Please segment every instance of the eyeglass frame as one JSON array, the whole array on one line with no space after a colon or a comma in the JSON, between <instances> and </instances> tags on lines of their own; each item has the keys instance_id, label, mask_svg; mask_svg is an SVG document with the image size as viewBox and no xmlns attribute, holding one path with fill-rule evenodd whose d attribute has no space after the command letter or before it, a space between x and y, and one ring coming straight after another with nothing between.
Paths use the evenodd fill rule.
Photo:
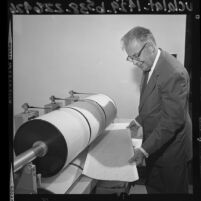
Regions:
<instances>
[{"instance_id":1,"label":"eyeglass frame","mask_svg":"<svg viewBox=\"0 0 201 201\"><path fill-rule=\"evenodd\" d=\"M134 61L143 62L140 60L140 56L142 52L147 44L147 41L143 46L138 53L136 53L131 56L129 56L127 57L127 61L133 62Z\"/></svg>"}]
</instances>

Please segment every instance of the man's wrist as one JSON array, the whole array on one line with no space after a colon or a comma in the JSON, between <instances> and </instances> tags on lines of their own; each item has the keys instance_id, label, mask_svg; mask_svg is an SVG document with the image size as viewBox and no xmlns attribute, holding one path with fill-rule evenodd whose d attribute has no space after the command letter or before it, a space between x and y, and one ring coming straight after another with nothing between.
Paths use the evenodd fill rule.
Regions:
<instances>
[{"instance_id":1,"label":"man's wrist","mask_svg":"<svg viewBox=\"0 0 201 201\"><path fill-rule=\"evenodd\" d=\"M139 148L145 156L147 159L149 156L149 154L141 147L139 147Z\"/></svg>"},{"instance_id":2,"label":"man's wrist","mask_svg":"<svg viewBox=\"0 0 201 201\"><path fill-rule=\"evenodd\" d=\"M135 120L134 120L137 127L140 128L142 126Z\"/></svg>"},{"instance_id":3,"label":"man's wrist","mask_svg":"<svg viewBox=\"0 0 201 201\"><path fill-rule=\"evenodd\" d=\"M131 127L134 128L138 130L141 126L135 119L131 122Z\"/></svg>"}]
</instances>

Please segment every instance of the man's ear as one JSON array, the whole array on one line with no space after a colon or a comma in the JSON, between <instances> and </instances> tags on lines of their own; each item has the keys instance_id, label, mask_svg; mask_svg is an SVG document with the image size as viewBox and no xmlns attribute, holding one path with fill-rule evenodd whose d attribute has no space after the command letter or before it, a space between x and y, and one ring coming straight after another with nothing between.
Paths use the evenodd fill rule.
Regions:
<instances>
[{"instance_id":1,"label":"man's ear","mask_svg":"<svg viewBox=\"0 0 201 201\"><path fill-rule=\"evenodd\" d=\"M154 43L151 41L148 42L148 47L151 53L154 54L156 52L156 48Z\"/></svg>"}]
</instances>

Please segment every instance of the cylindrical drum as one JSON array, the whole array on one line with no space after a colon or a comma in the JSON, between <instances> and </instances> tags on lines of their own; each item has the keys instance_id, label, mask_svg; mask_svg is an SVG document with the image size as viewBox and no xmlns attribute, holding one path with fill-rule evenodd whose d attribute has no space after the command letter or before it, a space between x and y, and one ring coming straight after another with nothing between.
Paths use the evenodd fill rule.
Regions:
<instances>
[{"instance_id":1,"label":"cylindrical drum","mask_svg":"<svg viewBox=\"0 0 201 201\"><path fill-rule=\"evenodd\" d=\"M94 102L98 105L99 105L103 112L106 120L105 121L105 127L109 125L114 119L116 117L117 111L115 102L107 96L103 94L99 94L97 95L93 95L89 97L85 98L85 99L89 101L90 100Z\"/></svg>"},{"instance_id":2,"label":"cylindrical drum","mask_svg":"<svg viewBox=\"0 0 201 201\"><path fill-rule=\"evenodd\" d=\"M115 103L109 97L102 94L97 94L86 98L67 106L67 107L56 110L29 121L25 123L17 130L14 141L14 147L16 155L24 152L31 147L37 141L41 141L47 144L48 149L47 153L44 157L38 158L33 161L37 168L37 172L41 173L42 177L49 177L54 175L67 165L83 150L104 130L106 126L112 122L116 116L117 111Z\"/></svg>"}]
</instances>

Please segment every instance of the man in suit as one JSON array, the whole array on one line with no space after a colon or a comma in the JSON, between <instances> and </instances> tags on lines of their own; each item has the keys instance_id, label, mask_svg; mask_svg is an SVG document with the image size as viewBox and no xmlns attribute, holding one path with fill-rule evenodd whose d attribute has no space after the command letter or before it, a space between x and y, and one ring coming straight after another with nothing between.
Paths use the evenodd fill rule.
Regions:
<instances>
[{"instance_id":1,"label":"man in suit","mask_svg":"<svg viewBox=\"0 0 201 201\"><path fill-rule=\"evenodd\" d=\"M138 166L142 165L144 158L146 162L146 188L148 193L188 193L188 163L192 157L192 125L188 109L189 81L189 76L184 66L174 57L165 51L158 48L153 35L150 30L143 27L135 27L122 37L123 47L128 55L127 60L131 62L142 70L143 74L142 79L139 109L139 114L129 125L130 129L137 129L139 135L143 135L142 147L134 149L134 156L130 159L130 163L135 162Z\"/></svg>"}]
</instances>

